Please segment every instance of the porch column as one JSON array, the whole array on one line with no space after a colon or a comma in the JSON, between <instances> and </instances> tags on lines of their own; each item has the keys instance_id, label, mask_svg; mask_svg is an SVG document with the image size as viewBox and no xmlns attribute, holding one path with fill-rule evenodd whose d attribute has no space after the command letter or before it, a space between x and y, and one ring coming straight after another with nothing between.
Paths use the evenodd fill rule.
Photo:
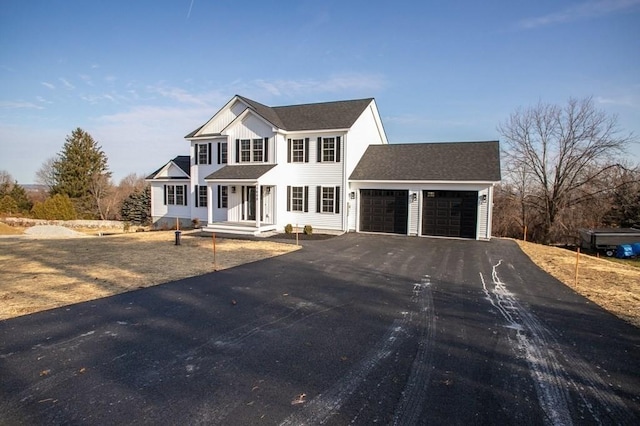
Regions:
<instances>
[{"instance_id":1,"label":"porch column","mask_svg":"<svg viewBox=\"0 0 640 426\"><path fill-rule=\"evenodd\" d=\"M207 184L207 225L208 225L214 222L213 214L214 204L214 199L213 186L208 183Z\"/></svg>"},{"instance_id":2,"label":"porch column","mask_svg":"<svg viewBox=\"0 0 640 426\"><path fill-rule=\"evenodd\" d=\"M256 225L259 230L261 222L261 220L260 222L261 214L261 207L262 209L261 202L261 187L258 182L257 184L256 182L256 189L255 193L256 201L255 199L256 213Z\"/></svg>"}]
</instances>

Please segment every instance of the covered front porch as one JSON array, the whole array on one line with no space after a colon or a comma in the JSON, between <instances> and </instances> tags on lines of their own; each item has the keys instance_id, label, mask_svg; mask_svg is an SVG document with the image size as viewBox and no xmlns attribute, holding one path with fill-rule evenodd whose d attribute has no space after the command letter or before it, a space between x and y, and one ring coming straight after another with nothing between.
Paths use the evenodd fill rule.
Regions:
<instances>
[{"instance_id":1,"label":"covered front porch","mask_svg":"<svg viewBox=\"0 0 640 426\"><path fill-rule=\"evenodd\" d=\"M208 222L202 231L247 235L256 235L276 229L276 186L264 182L264 175L275 166L273 165L244 165L240 166L227 166L215 172L206 178L212 203L208 211Z\"/></svg>"}]
</instances>

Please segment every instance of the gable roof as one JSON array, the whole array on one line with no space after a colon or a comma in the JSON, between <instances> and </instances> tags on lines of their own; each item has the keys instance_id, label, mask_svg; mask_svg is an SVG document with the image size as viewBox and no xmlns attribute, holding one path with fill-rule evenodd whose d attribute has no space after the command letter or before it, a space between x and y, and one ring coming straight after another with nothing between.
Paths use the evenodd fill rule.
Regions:
<instances>
[{"instance_id":1,"label":"gable roof","mask_svg":"<svg viewBox=\"0 0 640 426\"><path fill-rule=\"evenodd\" d=\"M497 182L501 179L499 141L488 141L486 142L461 142L371 145L367 149L352 173L349 179L357 181L471 181Z\"/></svg>"},{"instance_id":2,"label":"gable roof","mask_svg":"<svg viewBox=\"0 0 640 426\"><path fill-rule=\"evenodd\" d=\"M307 104L271 107L239 95L234 97L245 103L249 108L276 127L283 130L291 131L321 130L350 128L366 108L370 105L374 98L359 99ZM195 137L204 125L185 135L187 139ZM216 135L197 135L200 136L217 136Z\"/></svg>"},{"instance_id":3,"label":"gable roof","mask_svg":"<svg viewBox=\"0 0 640 426\"><path fill-rule=\"evenodd\" d=\"M173 163L178 167L190 178L190 156L178 156L168 162L145 178L146 179L154 179L158 173L164 169L168 164ZM186 179L181 177L182 178L174 178L177 179Z\"/></svg>"}]
</instances>

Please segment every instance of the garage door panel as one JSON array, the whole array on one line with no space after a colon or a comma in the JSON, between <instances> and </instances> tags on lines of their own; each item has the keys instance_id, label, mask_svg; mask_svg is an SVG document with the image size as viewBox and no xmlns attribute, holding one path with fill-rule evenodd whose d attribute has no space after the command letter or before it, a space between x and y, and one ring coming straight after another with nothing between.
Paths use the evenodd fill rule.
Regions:
<instances>
[{"instance_id":1,"label":"garage door panel","mask_svg":"<svg viewBox=\"0 0 640 426\"><path fill-rule=\"evenodd\" d=\"M475 191L423 191L422 234L427 235L453 237L476 238L477 214L477 201L478 193Z\"/></svg>"},{"instance_id":2,"label":"garage door panel","mask_svg":"<svg viewBox=\"0 0 640 426\"><path fill-rule=\"evenodd\" d=\"M404 190L360 190L360 230L366 232L379 232L405 234L407 233L408 217L408 191Z\"/></svg>"}]
</instances>

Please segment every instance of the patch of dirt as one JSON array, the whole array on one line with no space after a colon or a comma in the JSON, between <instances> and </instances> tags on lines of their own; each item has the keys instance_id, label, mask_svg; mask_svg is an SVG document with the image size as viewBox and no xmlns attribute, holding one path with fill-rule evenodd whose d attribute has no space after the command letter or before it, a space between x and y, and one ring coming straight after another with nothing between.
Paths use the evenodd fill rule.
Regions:
<instances>
[{"instance_id":1,"label":"patch of dirt","mask_svg":"<svg viewBox=\"0 0 640 426\"><path fill-rule=\"evenodd\" d=\"M252 241L216 238L215 266L213 252L213 238L198 237L196 233L183 232L180 246L175 245L175 233L170 231L132 233L110 236L55 239L36 239L24 236L0 238L0 320L98 298L232 267L287 253L299 249L297 245L268 241Z\"/></svg>"},{"instance_id":2,"label":"patch of dirt","mask_svg":"<svg viewBox=\"0 0 640 426\"><path fill-rule=\"evenodd\" d=\"M640 268L606 259L583 254L579 254L565 249L546 246L517 240L517 242L523 251L541 268L574 290L620 318L640 328ZM578 266L576 281L576 262Z\"/></svg>"}]
</instances>

